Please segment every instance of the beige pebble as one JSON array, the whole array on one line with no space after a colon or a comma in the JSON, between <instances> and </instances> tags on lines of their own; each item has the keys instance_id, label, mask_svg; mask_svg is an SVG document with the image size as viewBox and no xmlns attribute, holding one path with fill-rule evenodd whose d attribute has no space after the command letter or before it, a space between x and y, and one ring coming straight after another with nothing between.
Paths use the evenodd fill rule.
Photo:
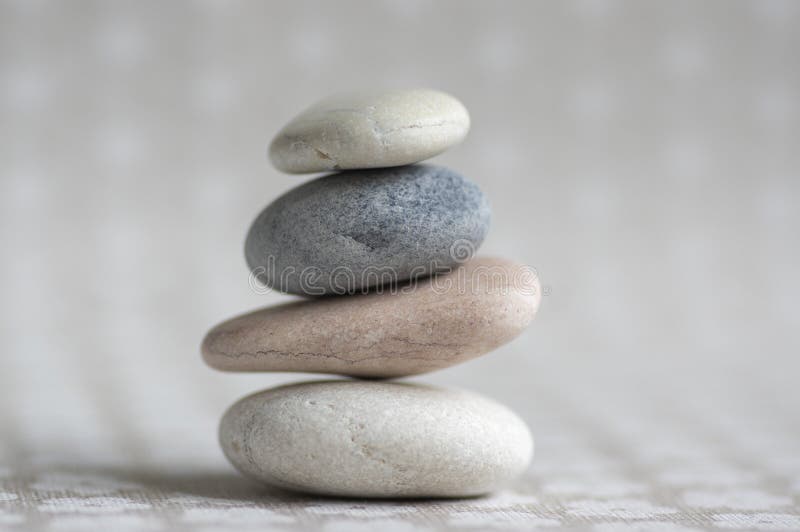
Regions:
<instances>
[{"instance_id":1,"label":"beige pebble","mask_svg":"<svg viewBox=\"0 0 800 532\"><path fill-rule=\"evenodd\" d=\"M393 291L299 301L265 308L234 318L214 327L206 336L202 345L203 358L211 367L226 371L291 371L338 374L363 377L386 378L420 374L451 366L489 352L518 336L533 320L541 299L541 290L534 269L502 259L475 258L447 274L422 280Z\"/></svg>"}]
</instances>

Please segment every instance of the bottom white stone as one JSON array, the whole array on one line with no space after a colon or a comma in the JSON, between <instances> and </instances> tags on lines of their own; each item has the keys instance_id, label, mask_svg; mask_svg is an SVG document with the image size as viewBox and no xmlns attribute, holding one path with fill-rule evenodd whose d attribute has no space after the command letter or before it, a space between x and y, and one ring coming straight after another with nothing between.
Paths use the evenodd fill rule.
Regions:
<instances>
[{"instance_id":1,"label":"bottom white stone","mask_svg":"<svg viewBox=\"0 0 800 532\"><path fill-rule=\"evenodd\" d=\"M496 490L526 470L533 455L533 439L525 423L505 406L479 395L459 390L449 390L417 384L355 381L317 381L276 387L241 399L226 412L220 425L220 440L224 452L233 465L245 475L274 486L310 493L354 497L459 497L480 495Z\"/></svg>"}]
</instances>

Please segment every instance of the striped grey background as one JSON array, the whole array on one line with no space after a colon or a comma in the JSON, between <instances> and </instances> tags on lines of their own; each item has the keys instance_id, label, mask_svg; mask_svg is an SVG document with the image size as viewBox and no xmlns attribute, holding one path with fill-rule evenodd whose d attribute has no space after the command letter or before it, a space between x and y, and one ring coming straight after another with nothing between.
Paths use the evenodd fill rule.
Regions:
<instances>
[{"instance_id":1,"label":"striped grey background","mask_svg":"<svg viewBox=\"0 0 800 532\"><path fill-rule=\"evenodd\" d=\"M0 13L0 527L153 529L183 527L365 528L510 526L671 530L677 528L800 528L799 339L798 335L800 184L800 2L781 1L367 2L178 2L1 0ZM417 380L478 390L512 406L531 424L538 453L527 479L495 499L410 507L280 498L244 482L226 464L214 439L218 417L231 402L250 391L307 376L216 374L202 364L197 348L207 326L236 313L286 298L251 292L241 250L247 225L266 203L305 178L278 174L266 161L266 143L296 111L330 93L358 87L436 87L460 97L472 114L473 129L464 144L435 159L477 181L492 202L495 216L483 252L514 258L536 267L549 291L532 330L491 355Z\"/></svg>"}]
</instances>

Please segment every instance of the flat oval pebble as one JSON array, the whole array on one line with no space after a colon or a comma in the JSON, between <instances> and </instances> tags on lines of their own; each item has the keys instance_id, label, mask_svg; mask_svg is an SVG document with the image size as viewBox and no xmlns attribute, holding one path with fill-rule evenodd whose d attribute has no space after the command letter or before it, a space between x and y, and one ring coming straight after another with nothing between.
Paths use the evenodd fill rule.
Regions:
<instances>
[{"instance_id":1,"label":"flat oval pebble","mask_svg":"<svg viewBox=\"0 0 800 532\"><path fill-rule=\"evenodd\" d=\"M248 265L260 281L281 291L302 295L344 294L389 282L398 282L453 266L478 249L488 230L491 215L488 203L478 186L448 168L426 165L414 165L406 167L343 172L318 178L292 189L265 208L253 222L246 239L245 252Z\"/></svg>"},{"instance_id":2,"label":"flat oval pebble","mask_svg":"<svg viewBox=\"0 0 800 532\"><path fill-rule=\"evenodd\" d=\"M320 101L295 118L279 132L271 144L269 151L270 158L277 169L290 173L305 173L335 170L374 168L412 164L430 158L461 142L468 132L470 123L468 112L461 102L446 93L427 89L416 89L375 93L356 93L337 96Z\"/></svg>"},{"instance_id":3,"label":"flat oval pebble","mask_svg":"<svg viewBox=\"0 0 800 532\"><path fill-rule=\"evenodd\" d=\"M473 393L405 383L383 383L352 381L318 381L282 386L248 396L234 404L223 417L220 428L220 444L229 461L245 475L273 486L308 493L352 497L458 497L480 495L496 490L525 471L533 455L533 439L525 423L505 406Z\"/></svg>"},{"instance_id":4,"label":"flat oval pebble","mask_svg":"<svg viewBox=\"0 0 800 532\"><path fill-rule=\"evenodd\" d=\"M526 266L500 259L475 258L452 272L410 284L397 291L300 301L269 307L234 318L214 327L206 336L202 345L203 358L211 367L226 371L292 371L326 373L375 378L396 377L423 373L451 366L489 352L510 341L522 332L532 321L540 303L541 291L535 271Z\"/></svg>"}]
</instances>

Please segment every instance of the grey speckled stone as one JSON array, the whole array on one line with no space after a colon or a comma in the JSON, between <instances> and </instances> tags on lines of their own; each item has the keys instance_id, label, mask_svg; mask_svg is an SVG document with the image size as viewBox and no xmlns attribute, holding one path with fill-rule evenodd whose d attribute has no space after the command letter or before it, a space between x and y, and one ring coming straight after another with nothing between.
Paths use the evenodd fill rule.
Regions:
<instances>
[{"instance_id":1,"label":"grey speckled stone","mask_svg":"<svg viewBox=\"0 0 800 532\"><path fill-rule=\"evenodd\" d=\"M247 263L258 279L268 286L290 293L306 295L341 294L387 283L425 276L441 268L451 267L472 254L481 244L488 230L491 208L477 186L447 168L425 165L345 172L319 178L292 189L269 205L254 221L247 236L245 248Z\"/></svg>"},{"instance_id":2,"label":"grey speckled stone","mask_svg":"<svg viewBox=\"0 0 800 532\"><path fill-rule=\"evenodd\" d=\"M414 89L372 93L357 93L334 96L319 102L295 118L280 131L271 144L269 152L273 164L280 170L291 173L302 173L337 170L387 167L416 163L431 157L462 141L469 129L470 121L467 110L457 99L443 92L426 89Z\"/></svg>"},{"instance_id":3,"label":"grey speckled stone","mask_svg":"<svg viewBox=\"0 0 800 532\"><path fill-rule=\"evenodd\" d=\"M415 384L347 381L318 381L282 386L249 396L234 404L223 417L220 428L220 441L225 454L234 466L247 476L274 486L311 493L355 497L457 497L483 494L496 490L526 470L533 455L533 440L524 422L506 407L479 395L459 390L448 390Z\"/></svg>"}]
</instances>

